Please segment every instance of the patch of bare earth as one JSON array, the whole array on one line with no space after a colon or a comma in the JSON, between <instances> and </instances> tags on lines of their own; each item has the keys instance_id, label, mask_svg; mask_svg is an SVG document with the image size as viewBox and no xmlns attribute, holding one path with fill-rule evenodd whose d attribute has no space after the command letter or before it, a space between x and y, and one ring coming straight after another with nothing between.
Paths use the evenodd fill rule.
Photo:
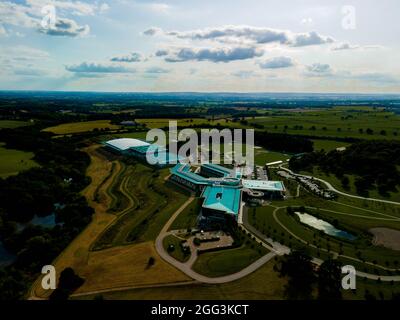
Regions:
<instances>
[{"instance_id":1,"label":"patch of bare earth","mask_svg":"<svg viewBox=\"0 0 400 320\"><path fill-rule=\"evenodd\" d=\"M369 230L374 236L373 241L374 246L375 245L382 246L391 249L400 251L400 231L392 229L386 228L373 228Z\"/></svg>"}]
</instances>

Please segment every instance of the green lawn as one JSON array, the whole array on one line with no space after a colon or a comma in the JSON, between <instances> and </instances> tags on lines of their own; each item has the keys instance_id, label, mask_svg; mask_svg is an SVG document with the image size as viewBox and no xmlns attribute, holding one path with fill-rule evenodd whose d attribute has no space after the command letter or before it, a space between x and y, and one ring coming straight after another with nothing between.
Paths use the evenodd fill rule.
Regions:
<instances>
[{"instance_id":1,"label":"green lawn","mask_svg":"<svg viewBox=\"0 0 400 320\"><path fill-rule=\"evenodd\" d=\"M197 220L198 217L200 212L202 201L202 199L198 198L196 198L184 209L174 221L171 226L170 230L184 229L193 228L196 226Z\"/></svg>"},{"instance_id":2,"label":"green lawn","mask_svg":"<svg viewBox=\"0 0 400 320\"><path fill-rule=\"evenodd\" d=\"M0 120L0 129L12 129L20 127L25 126L31 125L32 123L27 121L23 121L7 120Z\"/></svg>"},{"instance_id":3,"label":"green lawn","mask_svg":"<svg viewBox=\"0 0 400 320\"><path fill-rule=\"evenodd\" d=\"M267 163L278 161L285 161L291 157L290 155L282 153L270 151L268 151L264 149L258 149L258 148L254 150L255 164L258 165L263 166Z\"/></svg>"},{"instance_id":4,"label":"green lawn","mask_svg":"<svg viewBox=\"0 0 400 320\"><path fill-rule=\"evenodd\" d=\"M97 120L95 121L77 122L61 124L56 126L47 128L42 131L51 132L60 135L67 134L71 134L92 131L95 129L108 129L112 130L119 129L119 126L111 124L109 120Z\"/></svg>"},{"instance_id":5,"label":"green lawn","mask_svg":"<svg viewBox=\"0 0 400 320\"><path fill-rule=\"evenodd\" d=\"M36 166L39 166L35 161L31 160L35 155L31 152L26 152L18 150L8 149L4 148L5 143L0 143L0 178L5 178L9 176L18 174L21 171L29 169Z\"/></svg>"},{"instance_id":6,"label":"green lawn","mask_svg":"<svg viewBox=\"0 0 400 320\"><path fill-rule=\"evenodd\" d=\"M168 236L164 238L163 243L164 248L172 257L181 262L185 262L186 261L190 258L190 254L188 255L184 253L180 245L182 240L173 235L168 235ZM173 251L169 250L168 249L170 245L171 245L175 246Z\"/></svg>"},{"instance_id":7,"label":"green lawn","mask_svg":"<svg viewBox=\"0 0 400 320\"><path fill-rule=\"evenodd\" d=\"M227 249L219 251L200 254L193 266L193 270L201 274L211 277L217 277L227 275L238 272L255 261L263 255L267 253L267 250L261 246L253 248L244 244L242 247L231 249Z\"/></svg>"}]
</instances>

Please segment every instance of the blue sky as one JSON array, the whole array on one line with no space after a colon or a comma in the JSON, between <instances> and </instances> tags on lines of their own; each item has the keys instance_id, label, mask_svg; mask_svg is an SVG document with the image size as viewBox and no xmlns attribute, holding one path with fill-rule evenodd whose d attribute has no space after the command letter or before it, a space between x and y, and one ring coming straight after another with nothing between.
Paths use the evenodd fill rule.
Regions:
<instances>
[{"instance_id":1,"label":"blue sky","mask_svg":"<svg viewBox=\"0 0 400 320\"><path fill-rule=\"evenodd\" d=\"M160 92L164 91L245 92L347 92L400 93L400 25L397 21L400 4L397 0L360 0L345 1L283 0L276 1L256 0L181 1L123 0L74 1L69 0L1 0L0 6L0 89L98 91L139 91Z\"/></svg>"}]
</instances>

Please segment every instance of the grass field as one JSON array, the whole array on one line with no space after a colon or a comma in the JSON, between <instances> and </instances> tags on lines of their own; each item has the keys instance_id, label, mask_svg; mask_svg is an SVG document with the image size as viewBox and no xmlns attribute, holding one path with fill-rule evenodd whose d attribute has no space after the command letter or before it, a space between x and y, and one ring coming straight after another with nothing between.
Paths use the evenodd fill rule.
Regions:
<instances>
[{"instance_id":1,"label":"grass field","mask_svg":"<svg viewBox=\"0 0 400 320\"><path fill-rule=\"evenodd\" d=\"M400 256L399 252L371 245L372 236L367 232L370 228L381 226L394 229L400 229L400 220L395 220L400 217L400 207L392 205L373 202L368 202L358 199L339 197L338 201L328 201L320 199L301 189L301 197L283 201L273 201L274 206L261 207L249 210L249 222L264 234L288 246L297 248L306 247L313 256L322 256L324 250L363 260L373 265L348 260L354 264L358 264L359 270L381 274L390 274L381 267L399 268ZM276 210L276 207L285 207L287 206L304 206L312 214L338 227L353 234L358 238L354 241L348 241L326 235L310 227L303 224L294 216L287 213L285 208ZM277 212L274 217L273 211ZM307 208L312 207L317 209Z\"/></svg>"},{"instance_id":2,"label":"grass field","mask_svg":"<svg viewBox=\"0 0 400 320\"><path fill-rule=\"evenodd\" d=\"M85 283L78 292L110 289L121 286L133 286L186 281L188 280L187 276L169 265L160 258L156 252L153 243L148 241L137 244L116 247L100 251L91 251L93 244L103 233L105 229L117 219L117 215L108 213L109 208L112 201L107 191L110 187L111 183L122 169L121 163L116 160L112 162L106 159L103 154L98 152L98 144L84 149L91 156L91 163L86 173L91 179L91 183L83 192L89 203L95 210L92 221L68 246L52 263L59 274L65 267L71 267L79 274L85 276ZM47 298L50 292L43 290L40 283L41 277L32 285L31 295ZM148 266L149 257L154 257L156 263L152 266ZM116 169L112 170L113 164Z\"/></svg>"},{"instance_id":3,"label":"grass field","mask_svg":"<svg viewBox=\"0 0 400 320\"><path fill-rule=\"evenodd\" d=\"M199 215L200 209L201 209L202 199L198 198L194 198L196 199L190 203L178 216L171 225L170 230L185 229L192 228L196 226L197 219Z\"/></svg>"},{"instance_id":4,"label":"grass field","mask_svg":"<svg viewBox=\"0 0 400 320\"><path fill-rule=\"evenodd\" d=\"M241 270L268 252L264 247L254 247L243 245L242 247L231 249L227 249L214 252L203 253L199 255L193 266L193 270L201 274L211 277L217 277L231 274Z\"/></svg>"},{"instance_id":5,"label":"grass field","mask_svg":"<svg viewBox=\"0 0 400 320\"><path fill-rule=\"evenodd\" d=\"M251 274L239 280L228 283L215 285L197 284L173 286L169 286L146 288L141 288L129 290L110 292L102 294L103 298L111 300L130 299L134 300L139 299L151 300L149 299L172 300L188 299L209 300L217 299L234 300L265 299L265 300L284 299L284 286L286 283L286 278L281 278L273 269L275 261L270 261ZM93 299L96 295L90 295L85 297L79 297L79 299Z\"/></svg>"},{"instance_id":6,"label":"grass field","mask_svg":"<svg viewBox=\"0 0 400 320\"><path fill-rule=\"evenodd\" d=\"M253 124L263 125L265 130L272 132L284 132L292 134L297 134L313 136L334 137L350 137L362 139L400 139L400 116L379 108L375 109L367 107L335 107L327 109L304 112L293 112L277 111L268 116L247 119L249 127ZM368 128L372 130L369 135L367 131Z\"/></svg>"},{"instance_id":7,"label":"grass field","mask_svg":"<svg viewBox=\"0 0 400 320\"><path fill-rule=\"evenodd\" d=\"M12 129L20 127L25 126L31 125L33 123L26 121L25 121L7 120L0 120L0 129Z\"/></svg>"},{"instance_id":8,"label":"grass field","mask_svg":"<svg viewBox=\"0 0 400 320\"><path fill-rule=\"evenodd\" d=\"M166 251L173 257L177 260L181 262L185 262L186 261L190 258L190 254L185 254L182 249L180 244L182 240L173 235L167 235L163 240L163 246ZM168 250L168 249L170 245L174 245L174 250Z\"/></svg>"},{"instance_id":9,"label":"grass field","mask_svg":"<svg viewBox=\"0 0 400 320\"><path fill-rule=\"evenodd\" d=\"M71 134L92 131L95 129L107 129L112 130L119 129L119 126L111 124L109 120L99 120L95 121L77 122L61 124L56 126L47 128L42 131L51 132L58 135Z\"/></svg>"},{"instance_id":10,"label":"grass field","mask_svg":"<svg viewBox=\"0 0 400 320\"><path fill-rule=\"evenodd\" d=\"M15 175L24 170L26 170L39 165L31 159L35 156L32 152L26 152L18 150L4 148L5 143L0 143L0 178L7 178L8 176Z\"/></svg>"},{"instance_id":11,"label":"grass field","mask_svg":"<svg viewBox=\"0 0 400 320\"><path fill-rule=\"evenodd\" d=\"M169 187L165 179L169 173L168 169L156 170L140 163L127 166L122 174L116 176L107 191L111 198L116 200L112 202L111 208L118 218L102 235L95 244L94 249L102 249L114 246L135 242L154 240L171 215L187 200L187 196L179 191L178 189ZM119 198L120 204L116 202Z\"/></svg>"},{"instance_id":12,"label":"grass field","mask_svg":"<svg viewBox=\"0 0 400 320\"><path fill-rule=\"evenodd\" d=\"M266 130L270 132L295 134L333 138L337 137L344 138L348 137L362 139L400 139L400 116L381 108L363 107L350 107L337 107L314 110L307 110L307 112L295 112L284 110L278 110L268 111L268 115L264 116L247 118L245 122L233 122L231 118L218 119L214 120L207 118L190 118L177 120L179 126L185 127L185 126L206 124L215 126L219 124L227 127L236 128L256 128L256 130ZM168 119L138 119L137 121L141 123L146 124L148 128L162 128L168 126ZM333 148L332 143L325 143L324 149ZM317 149L322 146L317 144ZM367 133L367 129L373 130Z\"/></svg>"}]
</instances>

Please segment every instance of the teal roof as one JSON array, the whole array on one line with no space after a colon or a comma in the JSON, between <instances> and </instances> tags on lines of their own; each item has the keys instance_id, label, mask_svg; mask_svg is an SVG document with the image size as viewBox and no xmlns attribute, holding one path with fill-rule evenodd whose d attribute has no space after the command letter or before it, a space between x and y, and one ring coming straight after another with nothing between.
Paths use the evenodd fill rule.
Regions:
<instances>
[{"instance_id":1,"label":"teal roof","mask_svg":"<svg viewBox=\"0 0 400 320\"><path fill-rule=\"evenodd\" d=\"M238 215L240 208L241 190L237 188L233 188L220 186L207 186L203 192L204 201L202 207L205 208L221 211L231 214Z\"/></svg>"},{"instance_id":2,"label":"teal roof","mask_svg":"<svg viewBox=\"0 0 400 320\"><path fill-rule=\"evenodd\" d=\"M188 164L183 164L179 163L169 170L171 171L170 172L195 184L209 184L210 182L208 179L201 176L190 171L192 165Z\"/></svg>"},{"instance_id":3,"label":"teal roof","mask_svg":"<svg viewBox=\"0 0 400 320\"><path fill-rule=\"evenodd\" d=\"M225 176L227 176L231 174L232 172L232 170L228 168L224 167L220 165L209 163L205 163L207 164L202 164L202 166L211 170L213 170L222 174Z\"/></svg>"},{"instance_id":4,"label":"teal roof","mask_svg":"<svg viewBox=\"0 0 400 320\"><path fill-rule=\"evenodd\" d=\"M284 191L285 189L283 184L281 181L277 181L257 180L247 180L243 179L242 182L243 187L249 189L253 189L267 191Z\"/></svg>"}]
</instances>

